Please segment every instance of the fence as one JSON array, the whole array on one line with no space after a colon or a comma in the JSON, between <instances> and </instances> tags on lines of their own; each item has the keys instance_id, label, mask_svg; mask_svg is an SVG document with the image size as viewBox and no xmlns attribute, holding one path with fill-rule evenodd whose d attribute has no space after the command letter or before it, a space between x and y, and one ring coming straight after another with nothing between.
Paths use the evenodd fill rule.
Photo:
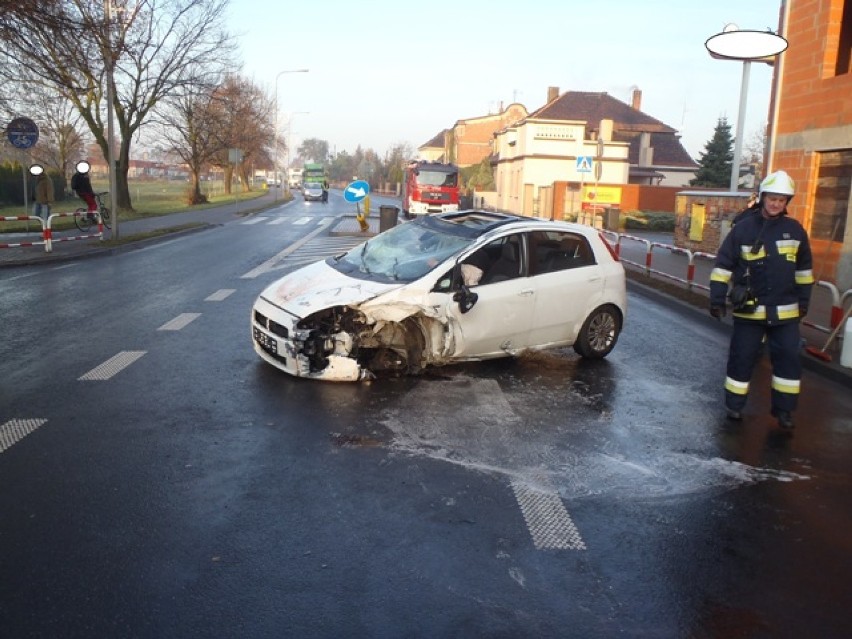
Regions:
<instances>
[{"instance_id":1,"label":"fence","mask_svg":"<svg viewBox=\"0 0 852 639\"><path fill-rule=\"evenodd\" d=\"M96 238L103 242L104 237L103 228L103 221L99 214L95 211L97 222L97 233L93 233L78 235L63 236L54 238L52 224L54 218L73 217L78 214L72 211L67 213L51 213L46 220L38 216L14 216L0 217L0 221L4 222L21 221L38 221L42 229L40 241L29 241L13 243L0 243L0 248L24 248L43 245L45 252L52 252L54 242L62 242Z\"/></svg>"},{"instance_id":2,"label":"fence","mask_svg":"<svg viewBox=\"0 0 852 639\"><path fill-rule=\"evenodd\" d=\"M654 275L686 285L689 290L700 289L709 293L709 286L695 282L696 270L696 259L703 259L715 263L716 255L711 253L695 251L627 234L608 231L601 231L606 237L611 238L610 243L621 262L636 267L641 270L647 275ZM834 283L826 281L817 281L817 285L828 290L831 297L831 305L829 319L829 326L823 326L806 319L801 323L821 332L829 333L841 323L847 299L852 299L852 288L841 294ZM655 248L662 249L673 255L681 255L686 257L683 277L665 270L654 268L653 260ZM624 240L634 241L642 244L645 248L644 262L642 263L626 258L622 255L622 244Z\"/></svg>"}]
</instances>

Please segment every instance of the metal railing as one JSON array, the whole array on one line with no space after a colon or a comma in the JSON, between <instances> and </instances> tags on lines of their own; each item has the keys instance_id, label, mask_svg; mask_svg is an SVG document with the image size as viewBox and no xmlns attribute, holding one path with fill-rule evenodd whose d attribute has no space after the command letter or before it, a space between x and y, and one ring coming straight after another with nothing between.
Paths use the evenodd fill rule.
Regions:
<instances>
[{"instance_id":1,"label":"metal railing","mask_svg":"<svg viewBox=\"0 0 852 639\"><path fill-rule=\"evenodd\" d=\"M62 242L96 238L103 241L104 237L103 228L103 221L98 211L93 211L97 221L97 232L78 235L64 236L54 238L52 226L54 218L73 217L80 214L76 212L60 213L50 213L47 219L37 216L14 216L0 217L0 222L37 221L41 228L41 240L35 241L0 243L0 248L26 248L38 246L44 246L45 252L52 252L54 242Z\"/></svg>"},{"instance_id":2,"label":"metal railing","mask_svg":"<svg viewBox=\"0 0 852 639\"><path fill-rule=\"evenodd\" d=\"M686 285L687 290L698 289L709 293L709 285L702 284L695 281L696 272L695 259L703 259L714 263L717 255L710 253L691 250L623 233L617 233L613 231L601 231L609 240L616 254L623 263L633 266L644 272L647 276L654 275ZM832 301L828 326L817 324L807 319L802 320L802 324L824 333L829 333L837 327L842 320L847 299L852 299L852 288L841 294L834 283L820 280L815 284L830 291ZM685 256L684 275L680 276L654 267L653 261L655 248L665 250L672 254ZM624 240L634 241L642 244L645 248L645 258L643 263L636 262L625 258L622 254L622 244Z\"/></svg>"}]
</instances>

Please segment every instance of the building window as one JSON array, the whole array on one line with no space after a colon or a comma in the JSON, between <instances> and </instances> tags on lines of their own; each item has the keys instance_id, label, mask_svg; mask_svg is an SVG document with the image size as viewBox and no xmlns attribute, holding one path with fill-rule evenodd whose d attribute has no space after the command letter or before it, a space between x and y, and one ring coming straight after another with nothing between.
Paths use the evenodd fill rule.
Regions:
<instances>
[{"instance_id":1,"label":"building window","mask_svg":"<svg viewBox=\"0 0 852 639\"><path fill-rule=\"evenodd\" d=\"M810 234L812 239L839 242L843 242L850 203L850 192L852 192L852 149L819 153L819 169L816 187Z\"/></svg>"},{"instance_id":2,"label":"building window","mask_svg":"<svg viewBox=\"0 0 852 639\"><path fill-rule=\"evenodd\" d=\"M841 24L838 42L837 59L835 69L835 75L842 75L852 72L852 0L845 0L843 3Z\"/></svg>"},{"instance_id":3,"label":"building window","mask_svg":"<svg viewBox=\"0 0 852 639\"><path fill-rule=\"evenodd\" d=\"M562 126L554 125L541 125L534 128L534 138L539 139L564 140L575 140L575 134L573 129Z\"/></svg>"}]
</instances>

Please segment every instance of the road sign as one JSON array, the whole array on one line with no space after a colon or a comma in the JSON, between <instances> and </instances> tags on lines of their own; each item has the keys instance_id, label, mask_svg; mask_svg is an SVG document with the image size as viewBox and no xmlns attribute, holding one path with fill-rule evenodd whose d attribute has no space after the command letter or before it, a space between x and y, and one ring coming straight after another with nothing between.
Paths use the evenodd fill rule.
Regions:
<instances>
[{"instance_id":1,"label":"road sign","mask_svg":"<svg viewBox=\"0 0 852 639\"><path fill-rule=\"evenodd\" d=\"M18 117L11 121L6 129L7 138L14 147L22 149L27 149L33 147L37 142L39 135L38 127L31 119L24 117Z\"/></svg>"},{"instance_id":2,"label":"road sign","mask_svg":"<svg viewBox=\"0 0 852 639\"><path fill-rule=\"evenodd\" d=\"M369 194L370 190L368 182L360 179L349 184L344 191L344 198L347 202L356 203L361 201Z\"/></svg>"},{"instance_id":3,"label":"road sign","mask_svg":"<svg viewBox=\"0 0 852 639\"><path fill-rule=\"evenodd\" d=\"M576 159L576 168L577 172L582 173L588 173L592 172L592 167L593 161L592 156L578 156Z\"/></svg>"}]
</instances>

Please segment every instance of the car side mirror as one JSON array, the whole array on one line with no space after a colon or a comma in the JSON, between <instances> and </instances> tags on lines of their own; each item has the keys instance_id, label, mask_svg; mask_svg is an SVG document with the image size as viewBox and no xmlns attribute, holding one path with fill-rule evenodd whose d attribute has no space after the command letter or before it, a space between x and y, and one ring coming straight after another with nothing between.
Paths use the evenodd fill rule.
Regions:
<instances>
[{"instance_id":1,"label":"car side mirror","mask_svg":"<svg viewBox=\"0 0 852 639\"><path fill-rule=\"evenodd\" d=\"M471 310L478 300L478 294L470 291L470 290L466 285L462 285L459 291L454 294L453 300L458 303L461 313L464 314Z\"/></svg>"}]
</instances>

